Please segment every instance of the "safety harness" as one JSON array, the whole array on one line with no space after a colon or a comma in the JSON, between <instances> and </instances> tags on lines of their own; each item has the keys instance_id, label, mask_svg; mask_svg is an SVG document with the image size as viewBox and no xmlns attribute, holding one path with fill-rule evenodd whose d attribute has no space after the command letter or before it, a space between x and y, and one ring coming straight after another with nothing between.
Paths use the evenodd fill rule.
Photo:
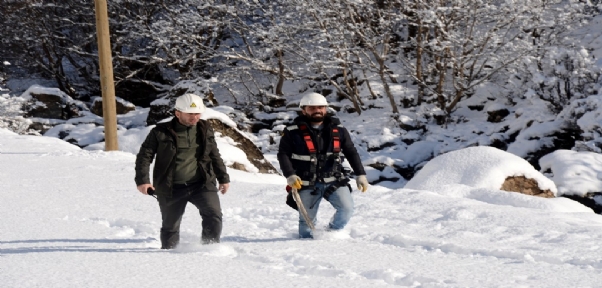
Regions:
<instances>
[{"instance_id":1,"label":"safety harness","mask_svg":"<svg viewBox=\"0 0 602 288\"><path fill-rule=\"evenodd\" d=\"M325 154L318 154L315 146L310 134L309 128L305 124L301 124L296 127L301 131L304 141L309 152L309 155L292 154L291 158L302 161L310 161L310 167L307 175L303 176L309 176L310 180L302 180L302 186L313 186L317 180L322 180L324 184L339 180L344 176L340 169L340 163L341 159L340 154L341 150L340 143L340 135L338 127L333 127L331 133L333 141L333 151ZM319 176L317 172L320 164L324 163L331 158L333 158L335 162L333 166L333 171L328 173L320 173ZM295 126L291 126L288 130L294 130Z\"/></svg>"},{"instance_id":2,"label":"safety harness","mask_svg":"<svg viewBox=\"0 0 602 288\"><path fill-rule=\"evenodd\" d=\"M310 164L309 171L302 177L302 186L312 187L318 181L325 183L332 183L327 190L322 191L322 196L327 200L334 191L340 187L345 185L349 187L349 191L352 191L349 185L349 179L342 169L340 152L341 152L339 127L333 127L331 133L333 141L333 151L325 154L319 154L311 137L309 129L306 124L287 126L288 131L298 129L301 131L303 139L310 155L292 154L291 158L302 161L308 161ZM319 165L324 163L331 158L334 158L333 171L326 173L318 173ZM297 204L293 198L290 186L287 186L287 192L288 192L286 204L296 210L298 210ZM319 199L318 197L315 202L310 205L311 210ZM303 180L309 176L310 180ZM312 194L317 193L317 191L313 191Z\"/></svg>"}]
</instances>

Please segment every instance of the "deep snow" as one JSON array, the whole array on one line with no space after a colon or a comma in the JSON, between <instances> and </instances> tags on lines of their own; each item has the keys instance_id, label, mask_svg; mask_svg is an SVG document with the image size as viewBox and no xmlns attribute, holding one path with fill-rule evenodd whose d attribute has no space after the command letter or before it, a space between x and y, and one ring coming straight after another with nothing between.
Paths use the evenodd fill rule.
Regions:
<instances>
[{"instance_id":1,"label":"deep snow","mask_svg":"<svg viewBox=\"0 0 602 288\"><path fill-rule=\"evenodd\" d=\"M0 171L2 220L0 224L0 283L6 287L377 287L599 287L602 276L602 218L584 206L565 198L545 199L489 188L490 182L481 178L479 187L472 187L466 182L445 183L437 190L392 189L376 185L363 194L355 190L356 213L344 231L332 233L322 231L334 210L324 202L318 215L320 231L314 240L297 240L297 213L285 205L284 177L230 170L232 182L230 191L221 197L224 216L222 244L200 246L200 216L190 204L182 222L182 245L174 251L160 251L158 237L160 214L155 199L137 192L134 183L134 154L127 152L86 151L53 137L23 136L0 128ZM479 166L474 168L494 171L533 172L529 166L512 156L503 161L512 168ZM429 184L429 178L419 174L408 184L420 186ZM441 171L455 168L453 161L442 161ZM223 156L229 158L231 146L220 144ZM504 152L493 158L503 159Z\"/></svg>"}]
</instances>

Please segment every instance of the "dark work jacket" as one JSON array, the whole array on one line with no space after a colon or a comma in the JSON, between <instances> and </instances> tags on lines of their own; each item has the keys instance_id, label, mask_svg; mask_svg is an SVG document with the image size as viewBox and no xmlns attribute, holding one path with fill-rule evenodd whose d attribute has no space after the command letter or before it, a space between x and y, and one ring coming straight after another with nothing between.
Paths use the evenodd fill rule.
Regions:
<instances>
[{"instance_id":1,"label":"dark work jacket","mask_svg":"<svg viewBox=\"0 0 602 288\"><path fill-rule=\"evenodd\" d=\"M333 142L332 131L333 127L338 127L339 133L341 153L347 160L356 175L366 175L361 160L346 128L342 127L338 118L327 115L324 119L322 130L313 129L310 124L309 120L304 116L300 116L295 119L293 125L299 126L306 125L309 129L310 135L318 154L326 155L327 152L333 152ZM295 129L295 126L289 126L284 130L283 135L280 141L277 157L284 176L288 177L295 174L304 180L310 180L313 175L309 175L311 165L309 161L296 160L291 158L292 154L305 155L309 155L309 150L303 138L303 132L299 129ZM334 171L341 162L336 162L332 156L331 158L317 165L316 173L318 176L327 174ZM339 166L338 171L342 171Z\"/></svg>"},{"instance_id":2,"label":"dark work jacket","mask_svg":"<svg viewBox=\"0 0 602 288\"><path fill-rule=\"evenodd\" d=\"M153 184L156 190L156 194L168 197L172 196L173 175L175 168L175 164L177 149L176 134L173 127L178 120L175 116L172 121L157 124L150 132L141 146L136 158L135 170L136 174L135 179L136 185L147 184L151 184L149 173L151 163L156 156L153 172ZM205 184L204 190L209 191L217 191L216 179L221 184L229 183L230 179L220 154L216 143L213 129L206 120L200 120L197 124L197 142L199 151L197 160L199 169L201 170L202 180Z\"/></svg>"}]
</instances>

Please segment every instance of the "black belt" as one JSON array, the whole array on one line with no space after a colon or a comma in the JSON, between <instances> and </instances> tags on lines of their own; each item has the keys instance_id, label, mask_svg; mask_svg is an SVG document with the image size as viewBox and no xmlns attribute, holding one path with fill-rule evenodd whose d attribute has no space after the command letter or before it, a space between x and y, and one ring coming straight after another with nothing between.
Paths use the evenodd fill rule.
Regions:
<instances>
[{"instance_id":1,"label":"black belt","mask_svg":"<svg viewBox=\"0 0 602 288\"><path fill-rule=\"evenodd\" d=\"M175 189L181 189L197 185L200 182L186 182L188 183L177 184L173 184L172 188Z\"/></svg>"}]
</instances>

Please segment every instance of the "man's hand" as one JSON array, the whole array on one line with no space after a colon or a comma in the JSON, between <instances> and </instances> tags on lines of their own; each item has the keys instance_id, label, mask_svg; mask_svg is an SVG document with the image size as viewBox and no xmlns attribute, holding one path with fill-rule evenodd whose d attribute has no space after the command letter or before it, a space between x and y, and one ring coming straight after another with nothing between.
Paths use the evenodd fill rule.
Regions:
<instances>
[{"instance_id":1,"label":"man's hand","mask_svg":"<svg viewBox=\"0 0 602 288\"><path fill-rule=\"evenodd\" d=\"M287 184L291 187L298 190L301 189L302 185L302 181L301 178L294 174L287 178Z\"/></svg>"},{"instance_id":2,"label":"man's hand","mask_svg":"<svg viewBox=\"0 0 602 288\"><path fill-rule=\"evenodd\" d=\"M223 184L219 184L218 189L222 194L225 194L229 188L229 183L225 183Z\"/></svg>"},{"instance_id":3,"label":"man's hand","mask_svg":"<svg viewBox=\"0 0 602 288\"><path fill-rule=\"evenodd\" d=\"M369 184L367 180L366 175L359 175L356 180L357 186L358 189L362 192L366 192L368 188Z\"/></svg>"},{"instance_id":4,"label":"man's hand","mask_svg":"<svg viewBox=\"0 0 602 288\"><path fill-rule=\"evenodd\" d=\"M147 191L149 187L150 188L154 190L155 189L153 185L151 184L142 184L137 186L137 190L143 194L148 195Z\"/></svg>"}]
</instances>

